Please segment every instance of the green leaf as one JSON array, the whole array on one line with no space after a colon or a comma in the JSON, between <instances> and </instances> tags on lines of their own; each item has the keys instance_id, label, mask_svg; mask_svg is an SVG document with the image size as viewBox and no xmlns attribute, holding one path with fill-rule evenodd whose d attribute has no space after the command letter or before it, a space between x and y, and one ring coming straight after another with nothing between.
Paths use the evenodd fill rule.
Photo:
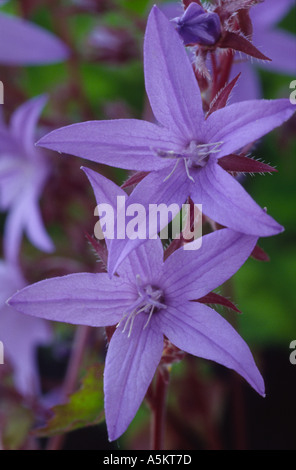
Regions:
<instances>
[{"instance_id":1,"label":"green leaf","mask_svg":"<svg viewBox=\"0 0 296 470\"><path fill-rule=\"evenodd\" d=\"M54 414L45 426L34 431L34 434L39 437L48 437L69 432L81 428L98 424L104 419L104 407L103 384L103 365L95 365L90 367L83 379L82 384L80 389L69 397L68 403L55 406L52 410Z\"/></svg>"}]
</instances>

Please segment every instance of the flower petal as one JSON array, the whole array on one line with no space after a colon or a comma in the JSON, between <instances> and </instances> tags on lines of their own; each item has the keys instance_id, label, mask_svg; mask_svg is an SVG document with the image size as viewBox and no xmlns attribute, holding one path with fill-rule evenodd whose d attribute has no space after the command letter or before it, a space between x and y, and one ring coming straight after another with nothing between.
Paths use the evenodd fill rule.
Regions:
<instances>
[{"instance_id":1,"label":"flower petal","mask_svg":"<svg viewBox=\"0 0 296 470\"><path fill-rule=\"evenodd\" d=\"M53 243L51 239L47 233L42 219L38 201L33 199L26 207L26 213L24 214L25 226L25 230L29 239L34 246L43 251L48 253L52 253L55 248Z\"/></svg>"},{"instance_id":2,"label":"flower petal","mask_svg":"<svg viewBox=\"0 0 296 470\"><path fill-rule=\"evenodd\" d=\"M128 285L118 278L114 278L111 282L107 274L101 273L97 274L87 273L80 273L44 280L27 287L18 292L9 299L8 304L15 308L19 312L49 320L63 322L80 325L97 326L107 326L116 324L121 318L125 310L135 299L134 293Z\"/></svg>"},{"instance_id":3,"label":"flower petal","mask_svg":"<svg viewBox=\"0 0 296 470\"><path fill-rule=\"evenodd\" d=\"M257 237L245 235L228 229L221 229L210 234L203 236L201 248L195 251L187 251L182 247L169 256L165 262L164 269L165 275L163 280L162 287L170 299L177 299L181 296L188 300L197 300L222 284L235 274L237 270L241 267L251 254L257 242Z\"/></svg>"},{"instance_id":4,"label":"flower petal","mask_svg":"<svg viewBox=\"0 0 296 470\"><path fill-rule=\"evenodd\" d=\"M184 138L185 143L198 138L202 135L204 119L200 91L190 61L180 38L172 25L160 10L154 5L150 14L147 25L144 48L144 64L146 89L153 112L158 122Z\"/></svg>"},{"instance_id":5,"label":"flower petal","mask_svg":"<svg viewBox=\"0 0 296 470\"><path fill-rule=\"evenodd\" d=\"M35 136L37 123L41 113L46 103L47 99L47 95L43 95L34 98L26 102L22 105L18 107L16 111L12 115L10 123L11 132L14 137L20 143L22 150L25 150L28 157L31 158L36 154L34 147Z\"/></svg>"},{"instance_id":6,"label":"flower petal","mask_svg":"<svg viewBox=\"0 0 296 470\"><path fill-rule=\"evenodd\" d=\"M131 335L128 337L127 332L123 333L121 328L118 328L113 335L107 353L104 377L105 407L105 412L109 438L112 441L118 438L125 431L135 415L140 405L143 400L149 385L153 378L156 369L160 361L163 349L163 334L152 327L153 323L151 320L148 327L144 329L147 319L144 314L139 314L134 323Z\"/></svg>"},{"instance_id":7,"label":"flower petal","mask_svg":"<svg viewBox=\"0 0 296 470\"><path fill-rule=\"evenodd\" d=\"M147 171L156 170L167 166L167 162L160 158L156 154L156 150L160 148L167 148L174 150L177 145L170 133L156 125L145 121L130 119L118 119L120 120L100 121L91 121L72 125L58 129L48 134L40 139L37 144L43 147L77 156L83 158L103 164L126 169Z\"/></svg>"},{"instance_id":8,"label":"flower petal","mask_svg":"<svg viewBox=\"0 0 296 470\"><path fill-rule=\"evenodd\" d=\"M214 160L210 160L208 163L199 173L196 185L192 185L191 190L191 196L194 202L197 204L202 202L203 212L209 217L220 224L242 233L264 237L274 235L283 231L283 227L280 225L261 208L250 196L236 179L220 167L220 165Z\"/></svg>"},{"instance_id":9,"label":"flower petal","mask_svg":"<svg viewBox=\"0 0 296 470\"><path fill-rule=\"evenodd\" d=\"M166 181L164 181L170 173L170 169L167 168L158 172L152 172L140 182L128 198L126 202L126 212L133 207L141 206L145 213L141 221L139 232L142 232L142 238L133 239L127 236L127 231L128 223L134 218L131 216L126 217L126 225L117 218L116 225L116 232L118 232L117 227L126 229L123 239L116 238L111 241L109 253L108 266L108 271L110 275L114 274L120 264L131 251L150 238L156 238L157 234L161 230L172 220L172 214L168 209L171 204L174 204L176 210L178 205L180 209L182 205L185 201L189 191L189 180L183 168L177 168L172 176ZM155 221L152 215L150 216L152 208L164 208L164 213L169 214L166 222L164 216L162 220ZM175 209L175 216L177 212Z\"/></svg>"},{"instance_id":10,"label":"flower petal","mask_svg":"<svg viewBox=\"0 0 296 470\"><path fill-rule=\"evenodd\" d=\"M296 110L295 105L292 105L288 99L280 99L276 100L251 100L232 104L211 114L206 122L207 126L207 142L221 142L221 150L217 156L221 157L230 153L234 153L248 144L254 142L263 136L282 124L291 117Z\"/></svg>"},{"instance_id":11,"label":"flower petal","mask_svg":"<svg viewBox=\"0 0 296 470\"><path fill-rule=\"evenodd\" d=\"M265 69L279 73L289 74L293 77L296 73L296 60L291 60L292 57L296 58L296 36L284 31L274 30L276 31L265 31L261 33L257 40L261 45L261 50L271 57L272 61L268 63L260 63L259 65Z\"/></svg>"},{"instance_id":12,"label":"flower petal","mask_svg":"<svg viewBox=\"0 0 296 470\"><path fill-rule=\"evenodd\" d=\"M250 14L254 27L254 31L261 29L265 29L281 21L286 14L295 6L295 0L282 0L280 1L276 0L265 0L258 4L253 6L250 10Z\"/></svg>"},{"instance_id":13,"label":"flower petal","mask_svg":"<svg viewBox=\"0 0 296 470\"><path fill-rule=\"evenodd\" d=\"M20 18L11 16L1 13L0 16L0 29L1 33L0 50L0 62L9 65L24 65L47 64L59 62L66 60L69 55L69 50L62 41L47 31L34 24L32 24Z\"/></svg>"},{"instance_id":14,"label":"flower petal","mask_svg":"<svg viewBox=\"0 0 296 470\"><path fill-rule=\"evenodd\" d=\"M249 347L236 331L225 319L212 309L199 303L187 302L182 304L171 306L166 310L162 311L161 315L155 316L155 323L163 333L175 345L182 350L198 357L214 361L227 367L234 370L247 380L252 387L261 395L264 396L265 392L263 379L255 363Z\"/></svg>"}]
</instances>

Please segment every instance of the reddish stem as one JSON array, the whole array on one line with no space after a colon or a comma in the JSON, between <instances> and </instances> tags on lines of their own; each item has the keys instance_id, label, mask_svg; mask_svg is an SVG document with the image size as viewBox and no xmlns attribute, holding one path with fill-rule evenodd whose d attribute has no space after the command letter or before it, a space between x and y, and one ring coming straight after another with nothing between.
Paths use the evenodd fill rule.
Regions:
<instances>
[{"instance_id":1,"label":"reddish stem","mask_svg":"<svg viewBox=\"0 0 296 470\"><path fill-rule=\"evenodd\" d=\"M162 370L158 369L156 379L155 391L152 410L152 417L151 440L152 450L164 450L164 432L165 424L166 402L167 393L168 385L168 381L164 374L163 374Z\"/></svg>"}]
</instances>

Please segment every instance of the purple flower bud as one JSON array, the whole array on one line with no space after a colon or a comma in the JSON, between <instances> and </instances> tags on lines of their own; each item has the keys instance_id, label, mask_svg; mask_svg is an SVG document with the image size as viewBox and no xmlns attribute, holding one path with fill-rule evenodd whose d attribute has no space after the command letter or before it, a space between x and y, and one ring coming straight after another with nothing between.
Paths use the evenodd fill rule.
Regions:
<instances>
[{"instance_id":1,"label":"purple flower bud","mask_svg":"<svg viewBox=\"0 0 296 470\"><path fill-rule=\"evenodd\" d=\"M176 28L183 40L185 44L189 44L214 45L221 35L221 26L219 17L216 13L210 12L206 13L201 6L196 3L191 3L185 11L182 16L173 19L172 22L176 24Z\"/></svg>"}]
</instances>

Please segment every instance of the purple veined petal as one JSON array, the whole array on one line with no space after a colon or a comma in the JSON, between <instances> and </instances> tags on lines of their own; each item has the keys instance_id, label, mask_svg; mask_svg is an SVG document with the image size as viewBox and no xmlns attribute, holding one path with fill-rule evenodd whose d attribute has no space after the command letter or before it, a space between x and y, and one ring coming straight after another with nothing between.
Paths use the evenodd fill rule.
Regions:
<instances>
[{"instance_id":1,"label":"purple veined petal","mask_svg":"<svg viewBox=\"0 0 296 470\"><path fill-rule=\"evenodd\" d=\"M255 236L265 237L277 234L283 231L283 228L256 203L236 179L220 167L215 160L210 160L206 166L199 172L197 183L191 187L191 197L195 204L202 203L204 214L220 224L236 231Z\"/></svg>"},{"instance_id":2,"label":"purple veined petal","mask_svg":"<svg viewBox=\"0 0 296 470\"><path fill-rule=\"evenodd\" d=\"M261 395L265 395L264 381L255 363L249 347L236 331L225 319L212 309L203 304L192 302L185 302L181 304L172 306L161 312L161 315L155 315L155 323L163 333L172 343L182 350L198 357L214 361L222 365L234 370L247 380L252 387Z\"/></svg>"},{"instance_id":3,"label":"purple veined petal","mask_svg":"<svg viewBox=\"0 0 296 470\"><path fill-rule=\"evenodd\" d=\"M271 26L281 21L295 5L295 0L265 0L258 4L253 6L250 11L250 15L252 20L255 32L260 29L266 29Z\"/></svg>"},{"instance_id":4,"label":"purple veined petal","mask_svg":"<svg viewBox=\"0 0 296 470\"><path fill-rule=\"evenodd\" d=\"M35 140L36 128L40 115L48 99L46 95L42 95L34 98L26 102L18 108L13 114L11 118L10 125L11 133L20 144L23 152L25 150L27 156L30 160L35 155L34 142Z\"/></svg>"},{"instance_id":5,"label":"purple veined petal","mask_svg":"<svg viewBox=\"0 0 296 470\"><path fill-rule=\"evenodd\" d=\"M127 332L122 333L122 328L117 329L112 337L107 353L104 376L105 412L109 438L112 441L120 437L125 431L134 417L143 400L156 369L160 361L163 349L163 336L161 332L153 328L153 321L150 322L148 327L144 329L145 324L147 321L146 315L139 314L134 323L131 335L128 339Z\"/></svg>"},{"instance_id":6,"label":"purple veined petal","mask_svg":"<svg viewBox=\"0 0 296 470\"><path fill-rule=\"evenodd\" d=\"M29 239L33 245L42 251L49 253L53 252L55 248L53 243L51 239L47 233L45 229L40 210L38 203L38 201L33 198L30 202L26 207L26 214L24 214L25 220L25 230Z\"/></svg>"},{"instance_id":7,"label":"purple veined petal","mask_svg":"<svg viewBox=\"0 0 296 470\"><path fill-rule=\"evenodd\" d=\"M162 244L159 238L155 240L148 240L140 246L132 251L128 257L122 263L117 270L118 274L122 277L127 277L134 282L136 275L139 274L142 280L148 280L153 278L162 269L163 263L163 249ZM96 172L90 169L82 167L83 170L86 174L93 188L97 203L109 204L114 209L114 215L116 215L117 197L128 197L124 190L119 187L113 182ZM110 247L110 240L106 240L107 246Z\"/></svg>"},{"instance_id":8,"label":"purple veined petal","mask_svg":"<svg viewBox=\"0 0 296 470\"><path fill-rule=\"evenodd\" d=\"M251 62L247 59L242 62L237 55L231 70L230 80L234 79L239 73L241 73L240 77L231 93L230 98L230 102L232 103L236 102L262 98L263 94L261 83L259 77L255 68Z\"/></svg>"},{"instance_id":9,"label":"purple veined petal","mask_svg":"<svg viewBox=\"0 0 296 470\"><path fill-rule=\"evenodd\" d=\"M88 273L79 273L56 278L47 279L27 287L18 292L9 299L8 304L20 312L26 314L49 320L69 323L79 325L86 325L96 327L113 325L119 322L126 309L134 302L136 294L127 283L118 278L110 280L107 274L103 273L96 274Z\"/></svg>"},{"instance_id":10,"label":"purple veined petal","mask_svg":"<svg viewBox=\"0 0 296 470\"><path fill-rule=\"evenodd\" d=\"M34 24L28 22L20 18L0 13L0 32L2 40L0 42L0 63L8 65L34 65L39 64L43 65L60 62L66 60L69 55L69 51L65 44L59 39L47 31Z\"/></svg>"},{"instance_id":11,"label":"purple veined petal","mask_svg":"<svg viewBox=\"0 0 296 470\"><path fill-rule=\"evenodd\" d=\"M162 288L166 291L166 296L177 301L181 297L187 300L195 300L202 297L221 285L234 275L245 262L251 254L257 242L257 237L245 235L228 229L221 229L210 234L203 236L201 248L196 251L188 251L180 248L167 258L164 268L165 276L162 283Z\"/></svg>"},{"instance_id":12,"label":"purple veined petal","mask_svg":"<svg viewBox=\"0 0 296 470\"><path fill-rule=\"evenodd\" d=\"M41 138L37 144L43 147L77 156L83 158L103 164L126 169L148 171L161 169L168 163L156 155L156 150L160 148L169 148L173 150L179 147L180 143L167 131L152 123L144 121L131 119L118 119L120 120L100 121L91 121L72 125L58 129Z\"/></svg>"},{"instance_id":13,"label":"purple veined petal","mask_svg":"<svg viewBox=\"0 0 296 470\"><path fill-rule=\"evenodd\" d=\"M171 172L171 168L166 168L158 172L152 172L143 179L136 187L126 201L126 213L130 205L139 204L144 208L145 212L139 232L143 231L144 235L142 238L131 239L123 235L124 239L115 238L111 241L110 245L108 261L108 271L110 275L114 274L119 266L129 253L150 238L156 237L157 233L165 227L172 219L172 213L168 210L168 222L165 224L158 220L153 231L153 216L149 217L151 206L157 208L162 204L168 207L172 204L177 205L181 208L183 202L184 204L189 193L190 182L184 169L179 166L175 170L173 175L165 181ZM123 223L117 218L115 227L116 233L124 229ZM125 217L126 227L129 222L133 217Z\"/></svg>"},{"instance_id":14,"label":"purple veined petal","mask_svg":"<svg viewBox=\"0 0 296 470\"><path fill-rule=\"evenodd\" d=\"M296 109L295 105L292 105L288 99L279 99L275 100L252 100L235 103L218 110L210 115L206 122L207 124L207 142L221 142L221 151L217 154L218 158L236 152L248 144L254 142L277 127L281 125L292 116Z\"/></svg>"},{"instance_id":15,"label":"purple veined petal","mask_svg":"<svg viewBox=\"0 0 296 470\"><path fill-rule=\"evenodd\" d=\"M265 54L273 60L265 64L264 62L257 64L262 68L279 73L294 75L296 74L296 36L284 31L275 30L271 31L265 31L257 35L255 39L260 46L260 50Z\"/></svg>"},{"instance_id":16,"label":"purple veined petal","mask_svg":"<svg viewBox=\"0 0 296 470\"><path fill-rule=\"evenodd\" d=\"M146 89L155 118L165 127L170 129L183 138L185 144L194 139L202 140L204 117L200 92L193 70L181 39L171 23L157 7L153 7L148 20L146 31L144 47L144 65Z\"/></svg>"}]
</instances>

